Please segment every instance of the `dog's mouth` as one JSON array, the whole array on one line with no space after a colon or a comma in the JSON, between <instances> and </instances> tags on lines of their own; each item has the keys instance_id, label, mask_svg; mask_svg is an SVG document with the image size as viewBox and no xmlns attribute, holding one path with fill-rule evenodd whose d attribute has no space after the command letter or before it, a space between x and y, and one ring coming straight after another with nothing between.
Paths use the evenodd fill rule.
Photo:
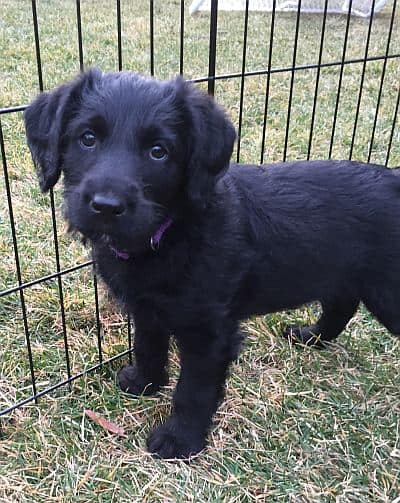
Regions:
<instances>
[{"instance_id":1,"label":"dog's mouth","mask_svg":"<svg viewBox=\"0 0 400 503\"><path fill-rule=\"evenodd\" d=\"M93 246L108 249L119 259L126 260L133 256L141 254L152 249L152 236L151 231L142 231L127 233L102 227L102 229L79 226L71 226L70 230L81 235L84 241L91 244Z\"/></svg>"},{"instance_id":2,"label":"dog's mouth","mask_svg":"<svg viewBox=\"0 0 400 503\"><path fill-rule=\"evenodd\" d=\"M100 239L115 255L118 258L122 260L128 260L132 254L132 250L127 246L125 246L109 234L103 234ZM173 219L171 217L167 217L158 227L153 233L148 240L148 248L155 252L159 247L162 239L165 233L168 229L173 223Z\"/></svg>"},{"instance_id":3,"label":"dog's mouth","mask_svg":"<svg viewBox=\"0 0 400 503\"><path fill-rule=\"evenodd\" d=\"M122 260L127 260L129 259L131 255L127 249L118 247L115 241L111 236L104 234L101 239L108 248L114 253L116 257Z\"/></svg>"},{"instance_id":4,"label":"dog's mouth","mask_svg":"<svg viewBox=\"0 0 400 503\"><path fill-rule=\"evenodd\" d=\"M133 256L144 252L150 249L150 237L144 236L137 236L134 234L130 237L108 233L104 233L100 235L92 236L90 239L94 245L98 244L102 247L109 249L118 259L127 260Z\"/></svg>"},{"instance_id":5,"label":"dog's mouth","mask_svg":"<svg viewBox=\"0 0 400 503\"><path fill-rule=\"evenodd\" d=\"M80 235L84 243L109 249L119 258L127 260L131 256L139 254L150 249L151 233L149 232L144 233L140 232L132 232L128 235L123 232L119 232L114 229L106 228L97 228L93 226L88 226L84 225L80 222L74 225L70 221L69 232Z\"/></svg>"}]
</instances>

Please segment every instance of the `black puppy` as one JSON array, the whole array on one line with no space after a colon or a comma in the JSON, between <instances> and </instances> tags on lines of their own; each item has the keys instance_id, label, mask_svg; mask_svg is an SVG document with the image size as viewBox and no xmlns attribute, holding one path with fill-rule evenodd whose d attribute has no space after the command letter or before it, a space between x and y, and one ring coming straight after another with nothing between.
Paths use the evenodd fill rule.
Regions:
<instances>
[{"instance_id":1,"label":"black puppy","mask_svg":"<svg viewBox=\"0 0 400 503\"><path fill-rule=\"evenodd\" d=\"M304 343L333 340L344 328L361 301L394 334L400 335L400 178L384 167L347 161L327 161L280 163L268 166L228 166L236 136L232 124L213 100L180 78L166 83L128 72L106 74L93 69L50 93L41 93L25 112L27 139L45 192L64 174L66 216L71 226L90 241L100 274L116 296L134 316L136 365L123 368L119 375L120 388L134 394L152 394L167 382L167 356L170 336L175 335L180 350L181 372L174 396L172 415L149 435L148 450L163 458L186 457L201 450L218 404L222 398L228 366L238 353L240 321L254 314L264 314L319 300L324 311L317 323L309 327L293 327L288 332Z\"/></svg>"}]
</instances>

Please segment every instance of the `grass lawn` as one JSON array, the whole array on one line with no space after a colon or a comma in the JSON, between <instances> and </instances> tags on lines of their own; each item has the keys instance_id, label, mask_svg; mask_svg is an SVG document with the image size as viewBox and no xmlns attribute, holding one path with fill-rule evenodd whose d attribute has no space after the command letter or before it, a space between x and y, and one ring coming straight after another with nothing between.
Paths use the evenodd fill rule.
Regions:
<instances>
[{"instance_id":1,"label":"grass lawn","mask_svg":"<svg viewBox=\"0 0 400 503\"><path fill-rule=\"evenodd\" d=\"M71 392L65 387L40 400L39 404L26 406L0 418L0 502L176 501L395 502L400 496L400 344L362 308L330 350L318 351L292 348L278 336L287 324L308 323L318 313L318 305L250 320L244 325L248 334L240 360L232 368L226 399L218 412L208 448L191 465L153 460L144 450L145 438L151 427L167 415L178 368L176 351L171 354L172 383L156 398L132 399L115 389L114 379L121 360L74 382ZM49 197L40 194L24 136L21 112L1 115L23 282L56 271ZM31 7L28 1L0 0L0 107L27 104L38 90ZM370 61L366 66L352 158L385 164L399 89L400 59L388 59L372 147L371 140L384 60ZM53 280L24 290L38 391L67 377L57 281ZM48 90L79 72L75 1L39 0L38 11L44 86ZM29 368L19 296L15 293L0 298L0 409L31 395ZM92 274L88 267L62 277L72 372L77 373L98 362ZM81 1L84 63L110 70L118 68L115 1ZM179 73L179 0L154 1L154 70L157 77L166 78ZM307 157L317 69L304 69L295 73L286 158L298 159ZM148 1L122 1L123 68L149 73L150 64ZM267 76L245 78L240 159L245 162L260 161ZM288 71L271 73L264 160L271 161L283 159L292 73ZM345 64L331 157L349 158L363 63ZM310 158L327 158L330 148L340 66L325 66L321 71ZM241 72L244 12L219 13L216 74ZM184 75L192 79L207 76L209 17L204 13L185 18ZM127 349L126 321L100 284L100 306L104 359ZM250 13L246 70L253 71L267 69L271 13ZM17 284L4 177L0 176L0 283L2 291ZM277 13L271 65L273 69L292 66L296 14ZM322 15L302 15L300 21L296 65L315 64L318 60ZM88 250L68 235L61 217L61 189L55 190L61 269L88 260ZM334 15L327 18L322 63L341 60L347 18ZM393 0L373 20L368 56L385 55ZM351 18L345 59L364 58L369 20ZM216 82L216 97L227 109L238 126L241 78ZM126 429L127 438L112 436L84 416L84 409L92 409ZM400 166L400 117L396 121L388 166ZM400 14L396 13L389 53L400 54Z\"/></svg>"}]
</instances>

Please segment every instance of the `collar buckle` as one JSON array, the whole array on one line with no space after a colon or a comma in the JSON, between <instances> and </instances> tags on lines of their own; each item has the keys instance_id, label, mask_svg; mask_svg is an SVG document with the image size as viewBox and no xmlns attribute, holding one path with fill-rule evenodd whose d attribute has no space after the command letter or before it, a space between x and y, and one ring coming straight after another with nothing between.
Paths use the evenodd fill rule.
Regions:
<instances>
[{"instance_id":1,"label":"collar buckle","mask_svg":"<svg viewBox=\"0 0 400 503\"><path fill-rule=\"evenodd\" d=\"M157 251L159 247L160 241L156 239L155 240L153 235L150 240L150 245L151 249L155 252Z\"/></svg>"}]
</instances>

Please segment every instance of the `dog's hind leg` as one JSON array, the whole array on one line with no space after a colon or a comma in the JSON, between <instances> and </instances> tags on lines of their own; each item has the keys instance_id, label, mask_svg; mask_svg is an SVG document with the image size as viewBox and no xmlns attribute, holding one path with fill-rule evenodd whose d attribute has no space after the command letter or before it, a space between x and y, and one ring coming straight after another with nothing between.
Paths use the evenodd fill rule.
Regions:
<instances>
[{"instance_id":1,"label":"dog's hind leg","mask_svg":"<svg viewBox=\"0 0 400 503\"><path fill-rule=\"evenodd\" d=\"M400 336L400 282L396 283L392 282L385 282L385 284L377 284L372 292L367 292L366 296L362 299L368 309L393 335Z\"/></svg>"},{"instance_id":2,"label":"dog's hind leg","mask_svg":"<svg viewBox=\"0 0 400 503\"><path fill-rule=\"evenodd\" d=\"M313 325L302 327L290 327L284 331L283 336L292 342L312 346L323 346L324 342L332 341L341 333L357 309L360 300L351 298L337 298L333 301L322 301L322 314L319 320Z\"/></svg>"}]
</instances>

